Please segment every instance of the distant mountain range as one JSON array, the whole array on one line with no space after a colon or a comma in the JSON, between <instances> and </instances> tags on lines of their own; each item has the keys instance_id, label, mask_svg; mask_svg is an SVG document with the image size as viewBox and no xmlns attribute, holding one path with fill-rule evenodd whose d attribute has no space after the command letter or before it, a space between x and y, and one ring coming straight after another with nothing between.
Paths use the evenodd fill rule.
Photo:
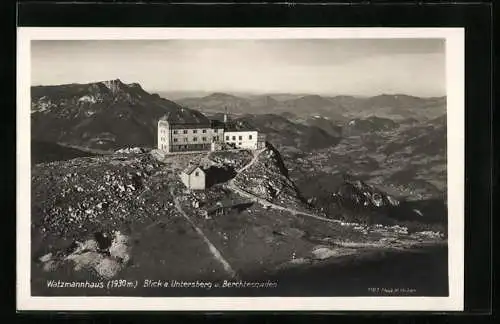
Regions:
<instances>
[{"instance_id":1,"label":"distant mountain range","mask_svg":"<svg viewBox=\"0 0 500 324\"><path fill-rule=\"evenodd\" d=\"M291 147L303 151L310 151L316 149L328 147L336 144L340 141L341 135L341 131L336 129L334 125L330 124L322 125L322 128L315 125L307 125L299 123L295 123L284 117L274 114L262 114L252 115L248 114L236 120L244 122L252 126L260 132L264 133L269 141L282 150L286 147ZM330 132L327 131L329 128Z\"/></svg>"},{"instance_id":2,"label":"distant mountain range","mask_svg":"<svg viewBox=\"0 0 500 324\"><path fill-rule=\"evenodd\" d=\"M273 113L278 114L288 112L300 117L319 115L341 122L351 118L365 117L373 115L400 120L407 118L426 119L435 118L446 113L446 97L421 98L402 94L383 94L378 96L363 98L365 97L341 96L329 97L314 95L295 96L291 95L268 95L244 97L218 92L205 96L179 99L175 101L181 105L202 111L213 112L220 112L226 108L232 113L237 114L248 113L252 114Z\"/></svg>"},{"instance_id":3,"label":"distant mountain range","mask_svg":"<svg viewBox=\"0 0 500 324\"><path fill-rule=\"evenodd\" d=\"M343 129L343 134L347 136L361 134L370 132L385 131L391 130L399 127L399 124L392 120L387 118L382 118L374 116L371 116L366 118L358 118L350 120L347 124Z\"/></svg>"}]
</instances>

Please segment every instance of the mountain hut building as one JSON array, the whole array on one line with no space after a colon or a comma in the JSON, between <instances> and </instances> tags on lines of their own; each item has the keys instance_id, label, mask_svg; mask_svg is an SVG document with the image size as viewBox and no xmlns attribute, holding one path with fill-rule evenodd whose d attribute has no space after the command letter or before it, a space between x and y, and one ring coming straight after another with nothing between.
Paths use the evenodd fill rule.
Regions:
<instances>
[{"instance_id":1,"label":"mountain hut building","mask_svg":"<svg viewBox=\"0 0 500 324\"><path fill-rule=\"evenodd\" d=\"M249 149L253 150L257 149L258 132L244 124L236 122L237 123L226 123L224 131L224 141L227 145L231 147L245 149Z\"/></svg>"},{"instance_id":2,"label":"mountain hut building","mask_svg":"<svg viewBox=\"0 0 500 324\"><path fill-rule=\"evenodd\" d=\"M161 118L158 122L158 149L162 151L171 153L178 152L215 151L220 150L225 146L236 149L246 149L255 150L264 147L265 137L256 130L241 122L234 122L228 120L227 114L224 114L224 121L212 120L203 120L189 123L170 120L168 116Z\"/></svg>"},{"instance_id":3,"label":"mountain hut building","mask_svg":"<svg viewBox=\"0 0 500 324\"><path fill-rule=\"evenodd\" d=\"M214 125L209 121L209 122L202 121L193 123L175 122L169 121L168 118L163 118L158 121L158 149L167 152L182 152L205 151L210 151L212 147L212 143L217 143L222 142L224 128L222 126Z\"/></svg>"}]
</instances>

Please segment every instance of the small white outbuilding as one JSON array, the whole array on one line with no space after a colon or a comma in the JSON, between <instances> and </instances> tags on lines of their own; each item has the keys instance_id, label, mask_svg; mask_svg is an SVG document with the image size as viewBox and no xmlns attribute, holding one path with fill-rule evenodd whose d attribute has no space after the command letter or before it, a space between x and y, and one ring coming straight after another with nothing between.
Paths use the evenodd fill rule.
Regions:
<instances>
[{"instance_id":1,"label":"small white outbuilding","mask_svg":"<svg viewBox=\"0 0 500 324\"><path fill-rule=\"evenodd\" d=\"M206 187L206 173L201 166L195 164L191 164L185 169L180 173L181 180L188 189L195 190L204 190Z\"/></svg>"}]
</instances>

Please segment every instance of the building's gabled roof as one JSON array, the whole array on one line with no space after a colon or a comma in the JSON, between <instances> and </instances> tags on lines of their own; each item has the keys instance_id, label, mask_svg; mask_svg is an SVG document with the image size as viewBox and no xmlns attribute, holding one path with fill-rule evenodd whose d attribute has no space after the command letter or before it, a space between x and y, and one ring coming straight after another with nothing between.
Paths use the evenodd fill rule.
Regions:
<instances>
[{"instance_id":1,"label":"building's gabled roof","mask_svg":"<svg viewBox=\"0 0 500 324\"><path fill-rule=\"evenodd\" d=\"M257 130L250 125L245 122L241 121L232 121L225 124L225 131L231 132L246 131L255 131Z\"/></svg>"},{"instance_id":2,"label":"building's gabled roof","mask_svg":"<svg viewBox=\"0 0 500 324\"><path fill-rule=\"evenodd\" d=\"M184 173L188 175L192 174L196 169L198 169L204 172L200 165L196 164L191 164L183 170L183 174Z\"/></svg>"},{"instance_id":3,"label":"building's gabled roof","mask_svg":"<svg viewBox=\"0 0 500 324\"><path fill-rule=\"evenodd\" d=\"M199 112L186 108L182 108L177 111L170 111L160 118L160 121L168 121L171 128L206 128L210 127L210 120L206 116Z\"/></svg>"},{"instance_id":4,"label":"building's gabled roof","mask_svg":"<svg viewBox=\"0 0 500 324\"><path fill-rule=\"evenodd\" d=\"M208 129L210 128L210 124L200 123L194 124L185 123L181 124L171 124L169 125L170 129L181 129L179 130L186 129Z\"/></svg>"}]
</instances>

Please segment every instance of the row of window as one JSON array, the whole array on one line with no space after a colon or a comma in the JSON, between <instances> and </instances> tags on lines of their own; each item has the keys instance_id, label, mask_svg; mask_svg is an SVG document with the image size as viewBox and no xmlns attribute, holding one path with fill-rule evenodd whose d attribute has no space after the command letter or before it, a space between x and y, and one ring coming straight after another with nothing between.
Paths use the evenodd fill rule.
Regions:
<instances>
[{"instance_id":1,"label":"row of window","mask_svg":"<svg viewBox=\"0 0 500 324\"><path fill-rule=\"evenodd\" d=\"M198 130L197 129L193 129L192 132L193 134L197 134L198 132ZM173 130L173 134L179 134L180 130ZM182 134L188 134L188 130L182 130ZM239 135L241 136L238 136L238 140L243 140L243 136ZM226 136L226 140L230 141L231 136ZM252 135L248 135L248 139L251 140L252 140ZM207 131L208 130L204 129L203 128L202 133L206 133ZM213 130L216 134L218 131L218 129L213 129ZM161 134L165 134L165 130L161 130ZM236 136L232 136L232 140L236 140ZM196 137L192 140L197 141ZM186 142L187 142L187 140L183 140ZM217 139L218 141L218 137L217 135ZM174 141L176 141L175 138Z\"/></svg>"},{"instance_id":2,"label":"row of window","mask_svg":"<svg viewBox=\"0 0 500 324\"><path fill-rule=\"evenodd\" d=\"M243 138L244 137L240 135L239 137L238 135L238 140L242 140ZM226 136L226 141L229 141L230 140L230 136ZM252 135L248 135L248 139L251 140L252 140ZM236 140L236 136L232 136L232 140L234 141Z\"/></svg>"},{"instance_id":3,"label":"row of window","mask_svg":"<svg viewBox=\"0 0 500 324\"><path fill-rule=\"evenodd\" d=\"M178 149L174 151L180 150L184 150L188 149L192 146L194 145L178 145L174 147ZM168 146L163 144L161 145L161 149L167 149ZM234 143L232 144L237 144L238 146L242 146L242 142L237 142L239 143ZM197 145L207 145L205 144L195 144ZM176 142L176 139L174 139L174 142Z\"/></svg>"},{"instance_id":4,"label":"row of window","mask_svg":"<svg viewBox=\"0 0 500 324\"><path fill-rule=\"evenodd\" d=\"M219 136L215 136L211 139L213 139L213 141L219 141ZM193 142L197 142L198 140L198 138L197 137L193 137L192 140ZM207 137L203 137L202 136L201 141L205 142L207 141ZM173 142L178 142L179 139L177 138L173 138ZM183 142L188 142L188 138L183 138Z\"/></svg>"},{"instance_id":5,"label":"row of window","mask_svg":"<svg viewBox=\"0 0 500 324\"><path fill-rule=\"evenodd\" d=\"M219 141L219 136L213 136L212 139L214 141ZM198 137L193 137L192 140L193 142L197 142L198 141ZM207 137L203 137L202 136L201 141L205 142L207 141ZM183 138L183 142L187 143L190 140L187 138ZM179 139L177 138L173 138L173 142L179 142ZM165 137L161 137L160 139L162 143L163 142L165 141Z\"/></svg>"},{"instance_id":6,"label":"row of window","mask_svg":"<svg viewBox=\"0 0 500 324\"><path fill-rule=\"evenodd\" d=\"M236 141L236 136L226 136L226 141L230 141L231 139L234 141ZM213 139L213 141L219 141L219 136L214 136ZM198 139L197 137L193 137L192 139L194 142L198 141ZM207 137L202 137L201 140L203 141L207 141ZM238 136L238 140L243 140L243 136ZM178 138L173 138L173 142L178 142ZM188 142L188 138L183 138L183 142ZM247 139L252 140L252 135L249 135ZM163 136L160 140L165 141L165 139Z\"/></svg>"},{"instance_id":7,"label":"row of window","mask_svg":"<svg viewBox=\"0 0 500 324\"><path fill-rule=\"evenodd\" d=\"M236 140L236 136L231 136L227 135L226 137L226 141L228 141L232 139L234 141ZM239 134L238 139L239 141L243 140L243 136ZM219 136L214 136L213 139L218 141L219 140ZM253 139L252 135L248 135L248 139L251 140ZM183 134L188 134L188 130L183 130ZM178 131L176 130L173 131L174 134L178 134ZM193 137L193 141L197 141L197 137ZM202 137L202 141L206 141L206 137ZM192 132L197 134L197 130L193 130ZM184 142L188 142L188 139L186 138L185 137ZM206 130L202 130L202 133L206 133ZM174 138L174 142L177 142L177 139ZM217 129L214 129L214 132L217 132ZM161 133L164 134L164 132L162 129ZM164 141L164 137L162 137L162 141Z\"/></svg>"},{"instance_id":8,"label":"row of window","mask_svg":"<svg viewBox=\"0 0 500 324\"><path fill-rule=\"evenodd\" d=\"M192 132L193 134L197 134L198 133L198 129L193 129ZM173 134L179 134L180 130L173 130ZM184 134L188 134L188 130L182 130L183 135ZM206 129L202 129L201 132L203 133L207 133L207 130ZM214 133L218 133L218 129L213 129Z\"/></svg>"}]
</instances>

